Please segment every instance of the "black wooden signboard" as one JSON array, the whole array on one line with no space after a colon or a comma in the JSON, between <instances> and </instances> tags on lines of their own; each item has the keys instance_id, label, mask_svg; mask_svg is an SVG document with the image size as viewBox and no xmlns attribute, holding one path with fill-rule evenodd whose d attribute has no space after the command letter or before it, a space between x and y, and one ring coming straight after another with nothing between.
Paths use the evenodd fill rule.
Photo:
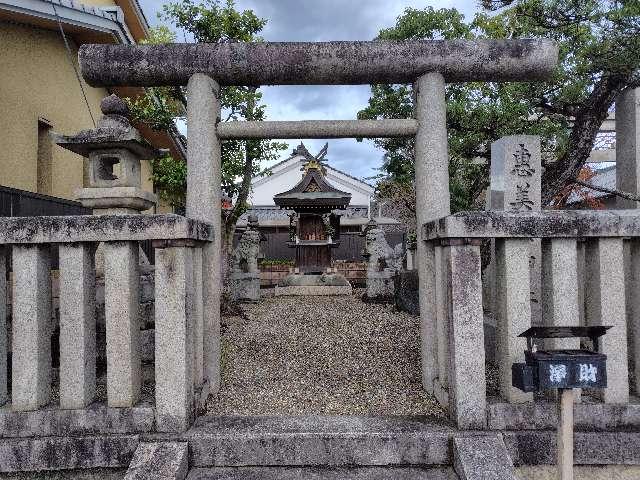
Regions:
<instances>
[{"instance_id":1,"label":"black wooden signboard","mask_svg":"<svg viewBox=\"0 0 640 480\"><path fill-rule=\"evenodd\" d=\"M554 389L587 388L606 388L607 384L606 363L606 355L599 353L599 339L610 327L534 327L519 335L527 338L528 348L525 352L525 363L517 363L512 366L512 385L526 392ZM570 338L572 337L583 337L590 338L594 345L594 350L578 349L550 350L541 350L535 351L533 347L533 338Z\"/></svg>"}]
</instances>

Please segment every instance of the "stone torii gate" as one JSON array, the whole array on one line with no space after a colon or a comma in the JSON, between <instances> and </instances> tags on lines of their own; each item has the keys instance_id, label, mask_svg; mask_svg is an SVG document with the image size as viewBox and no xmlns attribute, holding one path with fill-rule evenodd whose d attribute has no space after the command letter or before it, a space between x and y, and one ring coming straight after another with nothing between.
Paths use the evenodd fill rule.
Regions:
<instances>
[{"instance_id":1,"label":"stone torii gate","mask_svg":"<svg viewBox=\"0 0 640 480\"><path fill-rule=\"evenodd\" d=\"M445 94L445 83L475 81L537 81L549 78L557 62L558 49L554 42L542 39L517 39L513 40L443 40L390 42L262 43L130 45L83 45L78 55L83 77L93 87L187 85L188 166L186 216L211 224L216 232L214 241L203 248L203 309L205 313L205 372L213 391L220 384L220 234L221 228L220 189L220 141L228 139L389 137L415 137L416 205L418 226L450 215L450 207ZM220 123L220 85L350 84L409 83L415 84L415 119L327 121L277 121ZM454 420L462 428L481 428L485 423L485 380L481 298L451 299L448 333L450 364L448 403ZM433 393L436 366L434 343L437 333L436 270L438 257L448 264L449 276L465 269L480 269L479 247L463 245L441 257L435 242L428 242L423 229L419 228L418 252L423 382L426 389ZM462 364L455 363L466 355L475 355ZM467 328L468 324L473 324L472 334Z\"/></svg>"}]
</instances>

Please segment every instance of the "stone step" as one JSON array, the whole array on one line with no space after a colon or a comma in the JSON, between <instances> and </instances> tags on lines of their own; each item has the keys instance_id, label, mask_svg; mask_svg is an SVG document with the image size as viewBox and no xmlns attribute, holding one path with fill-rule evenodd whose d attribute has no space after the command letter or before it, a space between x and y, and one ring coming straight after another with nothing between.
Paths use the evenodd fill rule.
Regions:
<instances>
[{"instance_id":1,"label":"stone step","mask_svg":"<svg viewBox=\"0 0 640 480\"><path fill-rule=\"evenodd\" d=\"M459 479L452 469L447 467L432 467L426 468L412 467L276 467L216 467L212 468L200 468L192 469L187 477L187 480L317 480L454 480Z\"/></svg>"},{"instance_id":2,"label":"stone step","mask_svg":"<svg viewBox=\"0 0 640 480\"><path fill-rule=\"evenodd\" d=\"M451 439L455 432L448 424L425 417L395 416L380 416L376 417L354 416L208 416L199 418L194 426L184 435L190 446L190 463L191 467L292 466L431 466L452 465L452 444Z\"/></svg>"}]
</instances>

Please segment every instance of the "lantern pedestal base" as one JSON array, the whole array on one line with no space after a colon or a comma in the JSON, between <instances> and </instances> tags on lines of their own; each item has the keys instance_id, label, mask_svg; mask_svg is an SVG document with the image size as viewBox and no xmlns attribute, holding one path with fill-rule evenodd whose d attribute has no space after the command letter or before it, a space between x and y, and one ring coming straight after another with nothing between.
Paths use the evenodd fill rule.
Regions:
<instances>
[{"instance_id":1,"label":"lantern pedestal base","mask_svg":"<svg viewBox=\"0 0 640 480\"><path fill-rule=\"evenodd\" d=\"M157 198L155 194L144 190L138 187L112 187L108 188L85 188L81 189L76 192L76 199L81 202L84 207L93 209L95 214L135 214L153 207L157 202Z\"/></svg>"}]
</instances>

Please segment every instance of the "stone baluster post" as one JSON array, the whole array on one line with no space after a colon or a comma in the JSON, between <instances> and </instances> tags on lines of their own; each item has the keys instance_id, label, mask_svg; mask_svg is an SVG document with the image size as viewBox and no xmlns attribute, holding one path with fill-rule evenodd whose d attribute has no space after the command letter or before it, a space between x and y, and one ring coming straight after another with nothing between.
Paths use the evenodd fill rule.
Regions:
<instances>
[{"instance_id":1,"label":"stone baluster post","mask_svg":"<svg viewBox=\"0 0 640 480\"><path fill-rule=\"evenodd\" d=\"M60 342L60 407L72 409L83 408L92 403L95 397L96 377L96 341L94 245L89 243L72 243L59 245L59 266L60 338L64 340Z\"/></svg>"},{"instance_id":2,"label":"stone baluster post","mask_svg":"<svg viewBox=\"0 0 640 480\"><path fill-rule=\"evenodd\" d=\"M13 250L13 288L12 361L12 406L14 410L22 411L35 410L49 403L51 390L51 298L50 253L48 246L38 245L14 245Z\"/></svg>"},{"instance_id":3,"label":"stone baluster post","mask_svg":"<svg viewBox=\"0 0 640 480\"><path fill-rule=\"evenodd\" d=\"M156 339L155 343L156 421L158 430L166 432L185 431L190 425L194 417L194 353L195 301L193 278L193 248L182 246L168 246L155 249L156 267L155 287L156 291L155 317Z\"/></svg>"},{"instance_id":4,"label":"stone baluster post","mask_svg":"<svg viewBox=\"0 0 640 480\"><path fill-rule=\"evenodd\" d=\"M545 326L579 326L580 322L577 271L577 242L575 238L554 238L543 240L542 245L543 260L542 264L543 286L543 321ZM570 338L568 339L546 339L545 348L556 349L579 349L579 339Z\"/></svg>"},{"instance_id":5,"label":"stone baluster post","mask_svg":"<svg viewBox=\"0 0 640 480\"><path fill-rule=\"evenodd\" d=\"M204 351L203 328L203 269L202 264L203 258L202 247L195 247L193 250L193 273L192 277L194 297L194 332L193 336L194 344L194 367L193 371L194 377L194 388L199 388L203 385L204 379L204 368L203 357ZM204 398L207 398L205 393Z\"/></svg>"},{"instance_id":6,"label":"stone baluster post","mask_svg":"<svg viewBox=\"0 0 640 480\"><path fill-rule=\"evenodd\" d=\"M517 336L531 326L530 289L530 282L529 259L531 243L529 239L497 239L495 243L496 285L495 310L497 328L496 335L500 393L503 398L511 403L525 402L532 400L532 395L524 392L512 386L511 367L513 363L524 362L524 351L526 347L526 340Z\"/></svg>"},{"instance_id":7,"label":"stone baluster post","mask_svg":"<svg viewBox=\"0 0 640 480\"><path fill-rule=\"evenodd\" d=\"M424 388L430 392L434 392L434 381L438 374L436 359L436 298L435 294L436 276L436 250L442 247L436 247L434 242L425 242L421 228L426 222L450 215L450 207L447 134L446 120L445 85L444 77L440 73L432 72L421 76L414 85L415 95L415 115L419 126L415 139L416 206L417 224L417 263L419 279L419 289L422 374Z\"/></svg>"},{"instance_id":8,"label":"stone baluster post","mask_svg":"<svg viewBox=\"0 0 640 480\"><path fill-rule=\"evenodd\" d=\"M449 347L449 308L450 304L449 291L449 271L444 249L438 244L435 249L435 294L436 304L435 327L435 344L436 378L433 379L434 387L433 392L439 403L446 407L448 403Z\"/></svg>"},{"instance_id":9,"label":"stone baluster post","mask_svg":"<svg viewBox=\"0 0 640 480\"><path fill-rule=\"evenodd\" d=\"M220 294L222 289L221 280L221 158L220 141L216 133L216 125L220 118L220 87L217 82L205 75L197 73L191 76L188 83L187 129L189 134L187 156L187 187L186 216L212 224L215 234L213 241L203 246L203 304L204 371L211 392L217 392L220 383Z\"/></svg>"},{"instance_id":10,"label":"stone baluster post","mask_svg":"<svg viewBox=\"0 0 640 480\"><path fill-rule=\"evenodd\" d=\"M7 263L6 250L4 246L0 246L0 406L5 404L8 399L8 366L7 362L8 344L7 317L7 284L6 280L7 268Z\"/></svg>"},{"instance_id":11,"label":"stone baluster post","mask_svg":"<svg viewBox=\"0 0 640 480\"><path fill-rule=\"evenodd\" d=\"M108 242L104 244L105 307L107 348L107 386L108 406L113 407L131 407L140 399L141 383L141 366L139 308L139 259L137 242L124 241L122 242Z\"/></svg>"},{"instance_id":12,"label":"stone baluster post","mask_svg":"<svg viewBox=\"0 0 640 480\"><path fill-rule=\"evenodd\" d=\"M616 121L616 184L618 189L634 194L640 193L640 87L629 91L617 98L615 107ZM629 349L635 374L635 385L640 385L640 240L632 239L625 247L626 289ZM639 208L639 203L616 196L616 208L633 209ZM636 387L636 391L640 391L640 387Z\"/></svg>"},{"instance_id":13,"label":"stone baluster post","mask_svg":"<svg viewBox=\"0 0 640 480\"><path fill-rule=\"evenodd\" d=\"M483 429L486 425L486 387L481 274L480 241L461 239L449 239L443 241L443 262L446 266L449 304L448 319L449 356L448 395L450 415L460 429Z\"/></svg>"},{"instance_id":14,"label":"stone baluster post","mask_svg":"<svg viewBox=\"0 0 640 480\"><path fill-rule=\"evenodd\" d=\"M593 326L610 325L614 327L600 340L601 352L607 355L607 389L597 390L593 393L599 396L607 403L629 403L629 389L627 339L627 327L625 301L625 286L623 256L623 238L599 238L586 241L585 255L590 261L586 264L585 287L586 311L586 325Z\"/></svg>"}]
</instances>

